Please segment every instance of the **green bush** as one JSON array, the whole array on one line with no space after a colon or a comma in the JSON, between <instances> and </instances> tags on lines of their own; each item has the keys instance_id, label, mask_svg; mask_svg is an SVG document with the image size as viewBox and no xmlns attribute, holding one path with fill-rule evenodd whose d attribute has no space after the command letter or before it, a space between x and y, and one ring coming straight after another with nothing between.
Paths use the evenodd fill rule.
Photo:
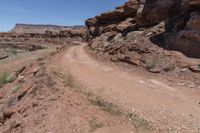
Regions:
<instances>
[{"instance_id":1,"label":"green bush","mask_svg":"<svg viewBox=\"0 0 200 133\"><path fill-rule=\"evenodd\" d=\"M156 60L151 60L147 62L146 68L149 70L154 69L155 68L157 64Z\"/></svg>"},{"instance_id":2,"label":"green bush","mask_svg":"<svg viewBox=\"0 0 200 133\"><path fill-rule=\"evenodd\" d=\"M198 69L200 69L200 64L196 65L198 66Z\"/></svg>"},{"instance_id":3,"label":"green bush","mask_svg":"<svg viewBox=\"0 0 200 133\"><path fill-rule=\"evenodd\" d=\"M0 87L3 87L1 86L7 83L14 81L13 80L12 76L8 73L7 72L3 72L5 73L0 74Z\"/></svg>"},{"instance_id":4,"label":"green bush","mask_svg":"<svg viewBox=\"0 0 200 133\"><path fill-rule=\"evenodd\" d=\"M16 56L18 53L18 51L16 50L11 50L11 53Z\"/></svg>"},{"instance_id":5,"label":"green bush","mask_svg":"<svg viewBox=\"0 0 200 133\"><path fill-rule=\"evenodd\" d=\"M176 64L172 63L170 64L169 64L163 69L167 72L172 71L176 68Z\"/></svg>"}]
</instances>

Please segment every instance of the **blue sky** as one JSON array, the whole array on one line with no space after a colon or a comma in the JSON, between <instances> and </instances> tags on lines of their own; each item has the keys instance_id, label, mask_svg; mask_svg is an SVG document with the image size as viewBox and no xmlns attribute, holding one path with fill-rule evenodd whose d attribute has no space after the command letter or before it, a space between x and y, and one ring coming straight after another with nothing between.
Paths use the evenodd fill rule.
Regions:
<instances>
[{"instance_id":1,"label":"blue sky","mask_svg":"<svg viewBox=\"0 0 200 133\"><path fill-rule=\"evenodd\" d=\"M84 20L90 17L92 17L106 11L114 9L115 6L122 5L126 0L0 0L0 31L7 31L14 27L15 23L37 24L45 24L66 25L80 25L84 24Z\"/></svg>"}]
</instances>

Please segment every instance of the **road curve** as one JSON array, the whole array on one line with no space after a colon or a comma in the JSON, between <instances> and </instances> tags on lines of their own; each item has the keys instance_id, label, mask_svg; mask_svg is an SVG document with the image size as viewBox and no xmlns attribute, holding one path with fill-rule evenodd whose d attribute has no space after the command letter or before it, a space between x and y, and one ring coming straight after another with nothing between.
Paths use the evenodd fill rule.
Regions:
<instances>
[{"instance_id":1,"label":"road curve","mask_svg":"<svg viewBox=\"0 0 200 133\"><path fill-rule=\"evenodd\" d=\"M192 98L193 94L192 93L188 94L179 88L177 87L172 87L163 82L156 79L150 79L145 76L138 73L129 73L123 71L117 67L110 65L97 61L90 57L84 49L85 45L78 46L74 46L64 52L61 59L57 62L62 68L63 70L68 71L79 81L87 87L87 91L91 91L110 101L116 103L125 109L130 110L140 116L150 121L158 127L162 129L169 129L171 128L178 131L187 132L198 132L198 128L200 128L200 107L196 98Z\"/></svg>"}]
</instances>

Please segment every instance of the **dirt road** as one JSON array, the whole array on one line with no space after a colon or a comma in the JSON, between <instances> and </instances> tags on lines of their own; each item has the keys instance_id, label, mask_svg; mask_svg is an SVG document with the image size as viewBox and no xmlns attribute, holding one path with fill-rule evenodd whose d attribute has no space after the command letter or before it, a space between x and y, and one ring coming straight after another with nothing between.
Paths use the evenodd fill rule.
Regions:
<instances>
[{"instance_id":1,"label":"dirt road","mask_svg":"<svg viewBox=\"0 0 200 133\"><path fill-rule=\"evenodd\" d=\"M171 87L166 83L155 78L146 78L149 76L142 75L138 72L139 73L130 73L123 71L116 66L111 65L107 65L101 62L95 60L90 57L84 49L84 45L72 47L63 53L62 57L57 61L58 65L62 67L63 70L68 71L82 84L87 87L87 91L91 91L102 97L107 100L117 104L127 110L132 112L149 121L157 128L162 130L166 129L170 131L193 132L198 132L200 127L200 91L196 89L188 91L188 88L183 89L179 87Z\"/></svg>"}]
</instances>

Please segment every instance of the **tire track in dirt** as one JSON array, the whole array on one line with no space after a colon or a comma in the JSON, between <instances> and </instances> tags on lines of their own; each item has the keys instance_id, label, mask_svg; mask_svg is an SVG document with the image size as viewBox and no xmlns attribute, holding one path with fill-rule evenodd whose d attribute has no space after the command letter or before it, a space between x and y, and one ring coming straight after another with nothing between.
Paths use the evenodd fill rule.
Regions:
<instances>
[{"instance_id":1,"label":"tire track in dirt","mask_svg":"<svg viewBox=\"0 0 200 133\"><path fill-rule=\"evenodd\" d=\"M156 79L150 79L138 73L132 74L122 71L115 66L107 65L103 63L97 61L88 56L84 49L84 45L72 47L64 53L61 59L59 59L58 64L63 68L61 69L69 71L74 77L89 89L86 91L91 91L110 101L116 103L126 109L130 110L153 123L158 127L162 129L172 129L176 131L189 132L197 132L200 125L200 108L198 102L196 98L192 98L193 93L188 94L180 88L176 87L172 87L163 82ZM198 94L194 94L195 96Z\"/></svg>"}]
</instances>

